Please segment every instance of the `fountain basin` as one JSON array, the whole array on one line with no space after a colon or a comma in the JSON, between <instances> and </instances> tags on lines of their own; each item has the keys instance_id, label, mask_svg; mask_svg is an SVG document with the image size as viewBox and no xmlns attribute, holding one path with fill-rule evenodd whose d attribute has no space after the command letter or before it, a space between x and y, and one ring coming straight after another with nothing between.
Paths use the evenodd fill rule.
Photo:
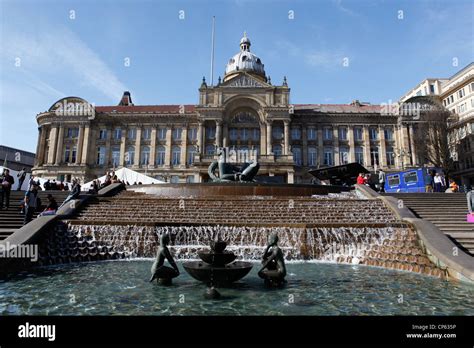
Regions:
<instances>
[{"instance_id":1,"label":"fountain basin","mask_svg":"<svg viewBox=\"0 0 474 348\"><path fill-rule=\"evenodd\" d=\"M217 266L224 266L234 261L237 257L238 256L230 252L214 253L206 251L198 251L198 256L206 263L211 264Z\"/></svg>"},{"instance_id":2,"label":"fountain basin","mask_svg":"<svg viewBox=\"0 0 474 348\"><path fill-rule=\"evenodd\" d=\"M232 283L237 281L244 277L249 273L253 266L251 262L237 261L224 266L211 265L200 261L191 261L183 263L183 268L195 279L205 283L209 286L214 286L219 287L228 286Z\"/></svg>"}]
</instances>

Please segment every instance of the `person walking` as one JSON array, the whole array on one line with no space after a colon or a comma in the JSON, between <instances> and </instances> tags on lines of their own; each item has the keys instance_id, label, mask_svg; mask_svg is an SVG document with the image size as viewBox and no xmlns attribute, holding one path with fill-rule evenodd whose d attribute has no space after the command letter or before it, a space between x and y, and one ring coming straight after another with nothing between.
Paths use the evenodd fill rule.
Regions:
<instances>
[{"instance_id":1,"label":"person walking","mask_svg":"<svg viewBox=\"0 0 474 348\"><path fill-rule=\"evenodd\" d=\"M442 182L443 184L442 178L439 173L436 173L434 179L434 192L442 192Z\"/></svg>"},{"instance_id":2,"label":"person walking","mask_svg":"<svg viewBox=\"0 0 474 348\"><path fill-rule=\"evenodd\" d=\"M17 191L20 191L27 174L26 169L24 166L22 169L17 175L19 182L17 189Z\"/></svg>"},{"instance_id":3,"label":"person walking","mask_svg":"<svg viewBox=\"0 0 474 348\"><path fill-rule=\"evenodd\" d=\"M2 176L0 178L1 185L0 202L0 209L3 209L4 202L5 200L5 206L7 210L9 209L11 189L14 183L14 179L9 173L9 169L4 169Z\"/></svg>"},{"instance_id":4,"label":"person walking","mask_svg":"<svg viewBox=\"0 0 474 348\"><path fill-rule=\"evenodd\" d=\"M379 183L380 187L379 188L379 192L385 192L384 186L385 184L386 179L386 175L384 171L381 169L380 168L378 179L379 179Z\"/></svg>"},{"instance_id":5,"label":"person walking","mask_svg":"<svg viewBox=\"0 0 474 348\"><path fill-rule=\"evenodd\" d=\"M37 210L38 206L38 187L36 183L34 183L26 193L24 199L24 208L25 214L24 218L23 225L25 225L31 221L34 213Z\"/></svg>"}]
</instances>

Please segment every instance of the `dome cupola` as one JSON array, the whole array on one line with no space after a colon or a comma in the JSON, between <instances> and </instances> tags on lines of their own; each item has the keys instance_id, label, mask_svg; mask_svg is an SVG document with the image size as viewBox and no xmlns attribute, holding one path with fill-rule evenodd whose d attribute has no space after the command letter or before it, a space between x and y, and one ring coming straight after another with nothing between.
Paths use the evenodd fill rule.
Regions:
<instances>
[{"instance_id":1,"label":"dome cupola","mask_svg":"<svg viewBox=\"0 0 474 348\"><path fill-rule=\"evenodd\" d=\"M244 35L240 42L240 52L234 55L228 62L226 67L224 81L228 80L232 76L236 73L241 72L246 72L256 76L266 81L266 77L264 69L264 65L259 57L254 54L250 52L251 42L244 31Z\"/></svg>"}]
</instances>

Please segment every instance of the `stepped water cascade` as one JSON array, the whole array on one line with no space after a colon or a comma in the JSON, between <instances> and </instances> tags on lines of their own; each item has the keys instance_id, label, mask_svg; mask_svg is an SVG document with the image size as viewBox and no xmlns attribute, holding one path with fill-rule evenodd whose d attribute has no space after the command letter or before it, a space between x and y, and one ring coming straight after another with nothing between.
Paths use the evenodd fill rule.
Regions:
<instances>
[{"instance_id":1,"label":"stepped water cascade","mask_svg":"<svg viewBox=\"0 0 474 348\"><path fill-rule=\"evenodd\" d=\"M159 241L159 236L164 233L169 233L171 237L171 249L178 260L198 260L197 252L214 240L225 240L229 245L228 249L237 255L237 260L259 260L270 233L277 233L280 240L279 244L288 261L321 261L378 266L427 274L442 277L444 273L432 265L419 246L414 231L402 224L383 227L360 227L342 226L336 227L318 226L284 227L277 226L269 227L206 225L178 226L101 225L71 224L59 224L54 234L43 243L40 249L40 261L44 264L48 264L126 258L149 258L154 257Z\"/></svg>"}]
</instances>

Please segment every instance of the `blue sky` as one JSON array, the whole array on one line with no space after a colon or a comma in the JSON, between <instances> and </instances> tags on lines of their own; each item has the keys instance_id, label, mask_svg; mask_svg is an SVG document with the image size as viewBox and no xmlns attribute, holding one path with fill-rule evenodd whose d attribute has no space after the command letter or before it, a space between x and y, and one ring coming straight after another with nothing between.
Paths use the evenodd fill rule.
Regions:
<instances>
[{"instance_id":1,"label":"blue sky","mask_svg":"<svg viewBox=\"0 0 474 348\"><path fill-rule=\"evenodd\" d=\"M215 77L223 74L227 60L239 50L238 42L246 30L252 43L251 50L261 58L273 84L281 84L285 74L291 87L291 103L348 103L355 99L375 103L387 102L398 98L426 77L449 77L473 60L473 1L424 1L327 0L313 1L223 1L83 0L79 1L55 0L0 0L1 13L0 56L0 144L35 152L37 137L36 113L47 110L56 100L66 96L79 96L97 105L116 105L125 89L131 91L134 104L196 104L201 77L210 75L210 40L212 16L216 16ZM294 18L290 20L289 11L293 11ZM403 11L403 19L399 19L399 11ZM452 65L455 57L459 66ZM349 65L343 65L346 57ZM71 10L76 18L71 19ZM125 64L127 57L131 65Z\"/></svg>"}]
</instances>

